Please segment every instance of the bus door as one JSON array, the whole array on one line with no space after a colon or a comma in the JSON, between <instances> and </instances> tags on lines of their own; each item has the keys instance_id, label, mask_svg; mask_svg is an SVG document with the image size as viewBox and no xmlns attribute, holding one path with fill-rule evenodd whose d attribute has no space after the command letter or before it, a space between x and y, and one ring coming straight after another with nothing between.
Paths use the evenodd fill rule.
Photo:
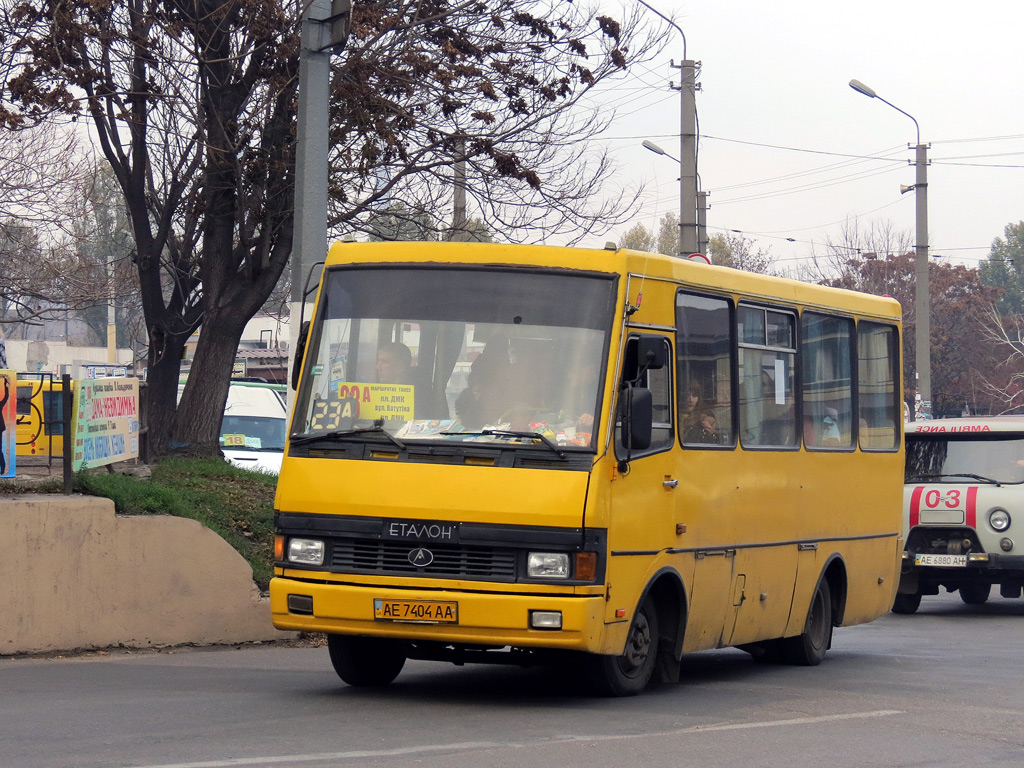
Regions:
<instances>
[{"instance_id":1,"label":"bus door","mask_svg":"<svg viewBox=\"0 0 1024 768\"><path fill-rule=\"evenodd\" d=\"M671 343L668 337L654 334L632 334L627 338L618 395L615 435L615 453L618 464L610 488L611 509L609 532L611 559L609 577L611 599L607 603L607 622L628 621L635 605L624 605L623 600L635 601L650 575L653 559L661 552L674 546L676 541L676 490L678 483L675 465L675 428L673 416L673 380ZM653 424L649 441L624 440L624 424L629 421L627 391L631 388L649 390ZM626 618L616 616L615 610L627 608Z\"/></svg>"}]
</instances>

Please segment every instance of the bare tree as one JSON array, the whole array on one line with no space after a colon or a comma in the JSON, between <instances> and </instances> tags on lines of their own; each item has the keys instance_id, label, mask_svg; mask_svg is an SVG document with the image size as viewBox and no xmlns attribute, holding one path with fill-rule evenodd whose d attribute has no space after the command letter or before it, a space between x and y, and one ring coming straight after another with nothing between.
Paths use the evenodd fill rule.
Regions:
<instances>
[{"instance_id":1,"label":"bare tree","mask_svg":"<svg viewBox=\"0 0 1024 768\"><path fill-rule=\"evenodd\" d=\"M844 221L838 238L828 237L820 250L812 247L811 261L799 270L799 278L808 282L842 281L846 279L852 279L851 262L859 257L872 254L880 258L902 255L913 250L913 234L908 230L898 230L890 220L875 220L865 225L858 217L849 217Z\"/></svg>"},{"instance_id":2,"label":"bare tree","mask_svg":"<svg viewBox=\"0 0 1024 768\"><path fill-rule=\"evenodd\" d=\"M68 127L54 123L20 128L4 124L0 118L0 236L6 236L9 223L15 222L17 226L30 227L42 236L70 234L70 224L83 212L81 192L87 181L92 164L83 153L75 132Z\"/></svg>"},{"instance_id":3,"label":"bare tree","mask_svg":"<svg viewBox=\"0 0 1024 768\"><path fill-rule=\"evenodd\" d=\"M166 0L45 0L16 5L4 43L11 60L0 117L11 123L58 113L88 116L125 199L134 235L136 267L148 330L149 424L154 456L167 451L173 441L214 453L234 355L245 324L277 286L292 249L295 120L300 5L286 0L212 0L192 5ZM450 201L453 164L465 162L468 192L490 230L511 241L560 231L581 237L595 223L616 223L634 203L629 193L602 204L593 194L610 171L607 155L588 143L612 116L592 109L579 112L588 93L632 63L651 56L667 38L646 34L635 11L622 23L561 0L402 0L393 3L355 2L349 46L335 69L332 90L330 217L338 232L369 231L374 214L401 200L411 212L444 210ZM184 342L201 323L204 328L177 416L175 398Z\"/></svg>"},{"instance_id":4,"label":"bare tree","mask_svg":"<svg viewBox=\"0 0 1024 768\"><path fill-rule=\"evenodd\" d=\"M1009 413L1020 412L1024 404L1024 316L1017 314L1007 314L1000 312L997 304L993 303L985 310L983 326L984 338L998 350L1001 358L999 369L988 376L979 375L978 380L982 389L996 403L1000 413Z\"/></svg>"}]
</instances>

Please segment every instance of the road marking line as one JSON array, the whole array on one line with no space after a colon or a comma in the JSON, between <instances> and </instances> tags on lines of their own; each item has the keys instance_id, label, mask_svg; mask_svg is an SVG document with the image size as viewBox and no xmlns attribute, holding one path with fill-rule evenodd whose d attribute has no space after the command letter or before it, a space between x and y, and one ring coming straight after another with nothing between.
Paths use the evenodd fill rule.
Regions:
<instances>
[{"instance_id":1,"label":"road marking line","mask_svg":"<svg viewBox=\"0 0 1024 768\"><path fill-rule=\"evenodd\" d=\"M562 735L530 744L511 742L469 742L441 745L426 745L392 749L358 750L339 752L250 757L181 763L133 766L125 768L230 768L234 766L279 765L337 760L370 759L393 756L403 756L444 752L457 752L483 749L512 748L584 741L604 741L724 731L791 726L882 717L904 714L902 710L879 710L875 711L742 723L724 723L713 725L702 725L656 732L606 735Z\"/></svg>"},{"instance_id":2,"label":"road marking line","mask_svg":"<svg viewBox=\"0 0 1024 768\"><path fill-rule=\"evenodd\" d=\"M446 745L429 745L389 749L367 750L354 750L341 752L250 757L170 764L130 766L125 768L229 768L233 766L264 765L282 765L307 762L410 755L450 751L454 752L513 746L509 743L487 742L466 742Z\"/></svg>"}]
</instances>

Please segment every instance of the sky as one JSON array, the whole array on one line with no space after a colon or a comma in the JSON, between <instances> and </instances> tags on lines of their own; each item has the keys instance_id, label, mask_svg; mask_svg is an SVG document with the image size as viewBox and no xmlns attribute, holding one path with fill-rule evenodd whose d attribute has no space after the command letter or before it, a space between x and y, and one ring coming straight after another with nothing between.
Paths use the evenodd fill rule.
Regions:
<instances>
[{"instance_id":1,"label":"sky","mask_svg":"<svg viewBox=\"0 0 1024 768\"><path fill-rule=\"evenodd\" d=\"M861 228L888 223L915 241L915 193L900 194L900 185L915 184L914 151L917 135L913 121L883 102L855 92L847 83L856 78L918 121L922 143L929 144L928 191L929 242L933 259L973 266L988 255L993 239L1004 236L1004 226L1024 220L1024 45L1024 3L1019 0L978 0L969 4L943 0L861 0L855 4L812 0L648 0L648 4L674 19L686 34L686 56L701 63L696 99L699 126L698 165L701 187L709 192L708 233L739 232L770 252L780 267L797 267L830 240L840 241L844 220L856 218ZM629 224L595 235L593 246L618 238L636 221L652 227L664 213L679 211L678 164L641 147L645 137L679 157L680 94L667 86L680 75L668 62L682 60L682 36L669 27L673 39L661 57L634 70L606 90L601 102L618 113L603 140L620 168L606 190L610 194L644 183L644 204Z\"/></svg>"}]
</instances>

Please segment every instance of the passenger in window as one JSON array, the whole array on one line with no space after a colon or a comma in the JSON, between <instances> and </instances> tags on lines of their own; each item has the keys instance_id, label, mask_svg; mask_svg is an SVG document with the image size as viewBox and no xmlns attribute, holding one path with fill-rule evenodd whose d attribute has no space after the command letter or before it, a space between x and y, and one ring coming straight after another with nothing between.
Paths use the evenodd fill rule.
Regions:
<instances>
[{"instance_id":1,"label":"passenger in window","mask_svg":"<svg viewBox=\"0 0 1024 768\"><path fill-rule=\"evenodd\" d=\"M696 421L687 428L684 434L684 442L689 443L712 444L718 445L720 443L717 430L717 419L713 410L708 409L700 412L696 418Z\"/></svg>"},{"instance_id":2,"label":"passenger in window","mask_svg":"<svg viewBox=\"0 0 1024 768\"><path fill-rule=\"evenodd\" d=\"M399 342L389 342L379 346L375 370L378 383L387 384L411 384L412 355L409 347Z\"/></svg>"},{"instance_id":3,"label":"passenger in window","mask_svg":"<svg viewBox=\"0 0 1024 768\"><path fill-rule=\"evenodd\" d=\"M698 381L691 379L686 388L686 394L683 403L683 410L680 417L681 426L685 433L691 427L697 425L700 419L700 412L703 407L702 396L702 389Z\"/></svg>"},{"instance_id":4,"label":"passenger in window","mask_svg":"<svg viewBox=\"0 0 1024 768\"><path fill-rule=\"evenodd\" d=\"M479 428L499 417L499 396L497 392L500 375L500 358L495 355L489 355L485 349L473 362L467 378L467 386L455 401L456 414L463 427L474 429Z\"/></svg>"},{"instance_id":5,"label":"passenger in window","mask_svg":"<svg viewBox=\"0 0 1024 768\"><path fill-rule=\"evenodd\" d=\"M836 447L842 445L842 438L839 427L839 415L837 410L827 406L824 410L826 415L822 418L821 437L821 445L824 447Z\"/></svg>"}]
</instances>

